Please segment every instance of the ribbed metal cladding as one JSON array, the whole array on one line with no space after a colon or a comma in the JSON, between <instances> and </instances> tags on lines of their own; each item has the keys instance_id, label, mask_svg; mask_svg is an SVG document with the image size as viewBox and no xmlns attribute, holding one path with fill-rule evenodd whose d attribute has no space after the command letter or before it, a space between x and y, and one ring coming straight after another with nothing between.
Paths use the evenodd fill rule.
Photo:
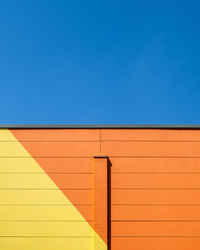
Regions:
<instances>
[{"instance_id":1,"label":"ribbed metal cladding","mask_svg":"<svg viewBox=\"0 0 200 250\"><path fill-rule=\"evenodd\" d=\"M172 125L168 128L160 125L151 127L114 127L110 125L76 126L44 127L32 125L33 127L4 128L0 129L0 245L2 249L13 250L46 250L66 250L97 250L133 250L177 250L200 249L200 130L196 127L176 127Z\"/></svg>"}]
</instances>

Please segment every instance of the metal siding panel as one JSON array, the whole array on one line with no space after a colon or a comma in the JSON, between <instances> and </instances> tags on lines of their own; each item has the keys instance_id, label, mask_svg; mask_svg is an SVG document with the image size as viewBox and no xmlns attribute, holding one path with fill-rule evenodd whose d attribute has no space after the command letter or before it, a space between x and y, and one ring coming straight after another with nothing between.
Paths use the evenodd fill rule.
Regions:
<instances>
[{"instance_id":1,"label":"metal siding panel","mask_svg":"<svg viewBox=\"0 0 200 250\"><path fill-rule=\"evenodd\" d=\"M196 220L200 221L200 206L196 206L192 205L188 206L184 205L180 206L160 205L151 205L153 206L145 205L131 205L127 206L115 205L116 206L112 206L112 210L111 213L112 217L112 221L145 221L196 221Z\"/></svg>"},{"instance_id":2,"label":"metal siding panel","mask_svg":"<svg viewBox=\"0 0 200 250\"><path fill-rule=\"evenodd\" d=\"M174 189L157 189L153 188L149 187L151 188L141 189L119 189L121 188L111 190L112 204L114 205L118 204L125 205L140 205L138 204L147 205L171 205L175 204L180 205L195 205L200 206L200 190L198 189L194 189L188 190L186 189L178 190L177 187Z\"/></svg>"},{"instance_id":3,"label":"metal siding panel","mask_svg":"<svg viewBox=\"0 0 200 250\"><path fill-rule=\"evenodd\" d=\"M102 141L101 146L102 152L105 152L110 156L137 157L139 156L142 157L200 157L200 142L144 142L124 141Z\"/></svg>"},{"instance_id":4,"label":"metal siding panel","mask_svg":"<svg viewBox=\"0 0 200 250\"><path fill-rule=\"evenodd\" d=\"M3 204L0 208L2 215L6 213L6 208L12 215L7 215L8 221L0 221L7 231L14 235L21 231L23 236L33 229L33 233L45 232L51 236L55 234L59 237L65 235L69 239L47 238L11 238L10 243L6 238L0 237L0 244L10 250L16 244L16 249L20 249L22 242L31 250L30 245L47 247L51 250L57 249L55 244L72 244L70 249L80 249L80 245L71 238L70 233L76 237L79 231L83 237L87 236L85 218L93 227L93 192L92 181L93 177L90 157L101 151L109 156L112 164L111 171L111 201L112 205L111 210L112 221L111 232L111 249L121 250L126 249L151 250L186 250L190 249L199 250L200 246L200 224L199 220L200 204L199 200L200 180L200 153L199 130L186 130L184 126L179 130L174 130L175 126L167 130L165 126L148 126L154 130L141 126L142 130L136 130L137 126L132 129L126 129L125 125L122 130L117 130L118 124L113 130L111 125L108 130L101 128L101 143L99 130L95 130L86 136L85 126L83 130L77 127L69 133L69 128L55 133L49 129L49 132L42 130L37 133L37 129L31 132L14 129L13 133L30 154L35 157L35 161L42 167L30 173L35 165L28 154L24 155L24 149L15 146L15 139L10 137L6 140L5 132L0 133L1 148L0 173L3 197L7 191L7 199L1 200L0 202L36 202L40 200L42 214L39 213L39 204L32 207L28 206ZM69 198L76 208L84 216L78 217L73 217L73 206L61 206L63 201L59 199L63 196ZM12 190L5 190L5 188L17 188L49 188L49 194L45 194L46 190L41 190L40 197L36 197L39 190L16 190L11 194ZM93 239L81 239L83 250L89 246L94 247ZM43 206L41 202L49 202L55 198L58 206ZM41 231L36 231L29 220L34 220L35 227L39 226ZM45 171L46 175L52 182L43 179L41 171ZM61 193L57 196L55 188L55 182ZM12 164L15 158L9 158L9 156L17 157L16 166ZM81 223L76 231L74 223ZM25 210L19 215L19 206ZM73 227L72 233L67 229L69 225ZM106 245L102 243L101 248L106 250ZM34 134L36 142L27 142L31 139L34 139ZM78 188L86 188L87 190L78 191ZM16 178L21 183L16 185ZM68 222L69 218L76 222ZM21 198L17 193L22 192ZM45 223L51 226L44 227ZM5 171L10 165L10 170ZM12 230L8 231L11 224ZM62 222L58 223L60 217ZM31 208L34 212L31 215ZM5 141L10 141L7 145ZM91 201L91 205L86 203ZM53 212L57 208L57 213ZM88 234L90 238L90 229Z\"/></svg>"},{"instance_id":5,"label":"metal siding panel","mask_svg":"<svg viewBox=\"0 0 200 250\"><path fill-rule=\"evenodd\" d=\"M110 161L112 162L112 167L111 169L112 173L122 172L137 173L200 173L200 158L175 158L171 157L171 158L162 157L156 158L146 157L142 158L136 157L130 158L132 157L110 157Z\"/></svg>"},{"instance_id":6,"label":"metal siding panel","mask_svg":"<svg viewBox=\"0 0 200 250\"><path fill-rule=\"evenodd\" d=\"M195 130L173 129L169 130L165 129L159 129L153 128L155 129L102 129L101 132L101 140L104 141L104 140L109 141L117 141L121 140L132 141L200 141L200 130Z\"/></svg>"},{"instance_id":7,"label":"metal siding panel","mask_svg":"<svg viewBox=\"0 0 200 250\"><path fill-rule=\"evenodd\" d=\"M199 237L200 229L200 223L199 221L191 222L173 222L169 221L165 222L160 221L152 222L151 221L147 222L142 221L140 222L125 221L121 221L119 222L112 222L111 224L112 232L112 236L115 237L120 237L118 236L125 237L123 236L132 237L139 237L148 237L163 237L161 236L168 237L172 237L176 236L180 237L184 237L188 236L193 237Z\"/></svg>"},{"instance_id":8,"label":"metal siding panel","mask_svg":"<svg viewBox=\"0 0 200 250\"><path fill-rule=\"evenodd\" d=\"M129 250L159 250L199 250L200 248L200 237L195 237L197 238L191 237L114 237L116 238L112 238L112 248L116 250L120 250L124 249Z\"/></svg>"},{"instance_id":9,"label":"metal siding panel","mask_svg":"<svg viewBox=\"0 0 200 250\"><path fill-rule=\"evenodd\" d=\"M11 132L18 138L20 138L20 141L53 141L57 142L62 141L60 142L67 141L99 141L99 137L100 133L99 134L99 129L83 129L85 130L79 129L31 129L33 130L27 129L12 129Z\"/></svg>"}]
</instances>

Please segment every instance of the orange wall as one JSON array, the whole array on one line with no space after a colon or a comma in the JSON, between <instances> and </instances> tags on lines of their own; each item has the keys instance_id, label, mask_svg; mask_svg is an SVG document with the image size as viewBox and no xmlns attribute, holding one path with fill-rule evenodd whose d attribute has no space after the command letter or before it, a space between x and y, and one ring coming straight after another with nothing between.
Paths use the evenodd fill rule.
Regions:
<instances>
[{"instance_id":1,"label":"orange wall","mask_svg":"<svg viewBox=\"0 0 200 250\"><path fill-rule=\"evenodd\" d=\"M118 130L105 130L101 131L101 149L109 155L112 163L111 172L111 194L112 244L112 249L119 250L126 249L147 250L179 250L200 249L200 141L200 131L196 130L159 130L155 129L151 130L124 129Z\"/></svg>"},{"instance_id":2,"label":"orange wall","mask_svg":"<svg viewBox=\"0 0 200 250\"><path fill-rule=\"evenodd\" d=\"M116 250L188 250L200 250L200 130L166 129L13 129L9 130L41 167L95 230L94 223L94 170L92 166L92 159L97 154L107 154L111 163L111 206L111 249ZM100 237L104 238L103 233L97 230Z\"/></svg>"}]
</instances>

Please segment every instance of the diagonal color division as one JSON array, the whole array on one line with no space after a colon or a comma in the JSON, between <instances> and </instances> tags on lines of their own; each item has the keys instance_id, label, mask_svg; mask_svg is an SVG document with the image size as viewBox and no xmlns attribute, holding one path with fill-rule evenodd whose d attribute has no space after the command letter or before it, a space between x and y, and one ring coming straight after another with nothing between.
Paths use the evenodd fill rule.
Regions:
<instances>
[{"instance_id":1,"label":"diagonal color division","mask_svg":"<svg viewBox=\"0 0 200 250\"><path fill-rule=\"evenodd\" d=\"M0 248L4 250L41 250L45 249L52 250L56 249L85 250L94 249L94 237L96 233L86 220L77 209L55 183L46 173L19 141L13 135L8 129L1 129L0 132L0 218ZM106 249L106 243L97 235L103 250Z\"/></svg>"}]
</instances>

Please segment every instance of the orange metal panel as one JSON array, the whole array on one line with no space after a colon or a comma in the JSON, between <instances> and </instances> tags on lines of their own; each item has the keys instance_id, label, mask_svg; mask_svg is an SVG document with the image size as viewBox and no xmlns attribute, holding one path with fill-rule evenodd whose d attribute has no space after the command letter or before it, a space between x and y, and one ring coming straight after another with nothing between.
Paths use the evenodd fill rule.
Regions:
<instances>
[{"instance_id":1,"label":"orange metal panel","mask_svg":"<svg viewBox=\"0 0 200 250\"><path fill-rule=\"evenodd\" d=\"M111 192L111 200L112 204L130 205L133 204L160 205L164 204L169 205L177 204L180 205L192 205L192 204L196 205L200 205L200 191L199 189L195 190L160 190L144 189L146 190L140 189L128 189L130 190L124 189L112 189Z\"/></svg>"},{"instance_id":2,"label":"orange metal panel","mask_svg":"<svg viewBox=\"0 0 200 250\"><path fill-rule=\"evenodd\" d=\"M159 222L160 221L154 222L142 222L123 221L119 222L112 222L111 224L112 232L112 236L152 236L157 236L161 237L162 236L167 236L171 237L174 236L192 236L199 237L200 235L200 223L199 221L193 222Z\"/></svg>"},{"instance_id":3,"label":"orange metal panel","mask_svg":"<svg viewBox=\"0 0 200 250\"><path fill-rule=\"evenodd\" d=\"M19 137L19 141L69 141L99 141L99 137L100 133L99 134L99 129L11 129L11 131L18 139Z\"/></svg>"},{"instance_id":4,"label":"orange metal panel","mask_svg":"<svg viewBox=\"0 0 200 250\"><path fill-rule=\"evenodd\" d=\"M92 181L93 175L91 174L49 174L49 175L54 182L59 184L59 188L61 189L66 188L70 189L79 188L92 188Z\"/></svg>"},{"instance_id":5,"label":"orange metal panel","mask_svg":"<svg viewBox=\"0 0 200 250\"><path fill-rule=\"evenodd\" d=\"M200 174L147 174L133 174L125 173L123 174L113 174L111 178L112 184L112 188L200 188Z\"/></svg>"},{"instance_id":6,"label":"orange metal panel","mask_svg":"<svg viewBox=\"0 0 200 250\"><path fill-rule=\"evenodd\" d=\"M118 157L109 157L110 160L112 164L111 173L118 172L135 172L140 173L138 172L155 173L153 172L160 173L179 173L177 172L183 173L187 172L190 173L194 172L196 173L200 173L200 158L164 158L166 157L160 158L153 158L149 157L141 158L134 158L126 157L122 158Z\"/></svg>"},{"instance_id":7,"label":"orange metal panel","mask_svg":"<svg viewBox=\"0 0 200 250\"><path fill-rule=\"evenodd\" d=\"M73 204L78 205L78 204L85 205L94 205L93 197L94 193L94 190L85 190L81 188L79 188L75 190L69 190L61 189L64 194L69 198L67 199L73 200Z\"/></svg>"},{"instance_id":8,"label":"orange metal panel","mask_svg":"<svg viewBox=\"0 0 200 250\"><path fill-rule=\"evenodd\" d=\"M79 158L73 157L75 158L43 158L37 159L43 167L44 165L46 166L45 169L47 173L90 173L92 172L91 163L91 159L89 158Z\"/></svg>"},{"instance_id":9,"label":"orange metal panel","mask_svg":"<svg viewBox=\"0 0 200 250\"><path fill-rule=\"evenodd\" d=\"M111 207L111 219L113 220L117 220L124 221L122 220L144 221L173 221L171 220L178 221L191 221L200 220L200 206L150 206L146 205L140 206L141 205L136 206L132 205L126 205L124 206L116 205Z\"/></svg>"},{"instance_id":10,"label":"orange metal panel","mask_svg":"<svg viewBox=\"0 0 200 250\"><path fill-rule=\"evenodd\" d=\"M200 248L200 237L115 237L117 238L112 238L112 249L119 250L125 249L128 250L180 250L199 250Z\"/></svg>"},{"instance_id":11,"label":"orange metal panel","mask_svg":"<svg viewBox=\"0 0 200 250\"><path fill-rule=\"evenodd\" d=\"M112 140L116 141L121 140L142 140L146 141L150 140L169 141L200 141L200 130L196 130L172 129L101 129L101 139L104 140Z\"/></svg>"},{"instance_id":12,"label":"orange metal panel","mask_svg":"<svg viewBox=\"0 0 200 250\"><path fill-rule=\"evenodd\" d=\"M152 157L166 157L164 156L173 157L200 157L200 142L145 142L123 141L102 141L101 146L102 152L106 153L110 156L127 156L132 157L136 156L145 157L151 156Z\"/></svg>"}]
</instances>

